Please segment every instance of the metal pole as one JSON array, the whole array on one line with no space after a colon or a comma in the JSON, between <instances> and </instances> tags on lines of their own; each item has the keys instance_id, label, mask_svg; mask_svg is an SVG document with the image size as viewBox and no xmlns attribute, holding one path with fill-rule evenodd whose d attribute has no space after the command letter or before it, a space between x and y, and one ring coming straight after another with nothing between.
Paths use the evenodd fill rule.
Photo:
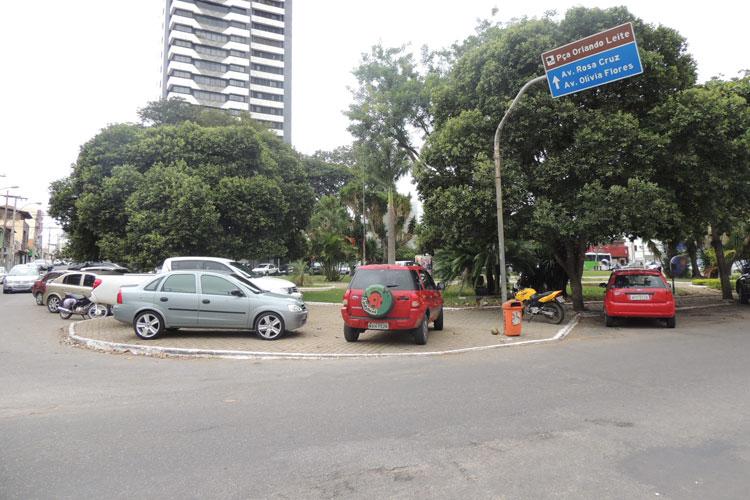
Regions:
<instances>
[{"instance_id":1,"label":"metal pole","mask_svg":"<svg viewBox=\"0 0 750 500\"><path fill-rule=\"evenodd\" d=\"M499 254L501 273L501 296L503 304L507 299L507 282L505 260L502 203L501 171L500 150L500 137L502 129L508 118L522 96L531 85L546 80L546 75L535 78L525 84L519 92L502 119L496 130L494 141L495 176L497 209L498 231Z\"/></svg>"}]
</instances>

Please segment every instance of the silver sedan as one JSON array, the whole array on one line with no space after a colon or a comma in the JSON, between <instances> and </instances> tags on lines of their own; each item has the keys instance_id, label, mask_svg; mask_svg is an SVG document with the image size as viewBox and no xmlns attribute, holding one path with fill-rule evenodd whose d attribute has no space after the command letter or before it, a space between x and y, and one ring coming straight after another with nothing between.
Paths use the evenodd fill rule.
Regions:
<instances>
[{"instance_id":1,"label":"silver sedan","mask_svg":"<svg viewBox=\"0 0 750 500\"><path fill-rule=\"evenodd\" d=\"M248 280L236 274L206 271L171 271L157 276L134 287L122 287L118 294L117 304L112 307L115 319L133 325L136 335L143 339L154 339L165 331L180 328L214 328L253 330L264 340L275 340L288 331L297 329L304 325L307 319L306 305L299 299L260 290Z\"/></svg>"}]
</instances>

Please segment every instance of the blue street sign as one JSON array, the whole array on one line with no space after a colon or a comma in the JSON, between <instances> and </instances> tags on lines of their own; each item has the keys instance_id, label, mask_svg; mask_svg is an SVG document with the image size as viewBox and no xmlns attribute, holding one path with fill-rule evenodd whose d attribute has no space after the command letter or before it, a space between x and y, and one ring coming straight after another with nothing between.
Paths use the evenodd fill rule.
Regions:
<instances>
[{"instance_id":1,"label":"blue street sign","mask_svg":"<svg viewBox=\"0 0 750 500\"><path fill-rule=\"evenodd\" d=\"M633 76L643 72L636 44L630 43L576 61L546 72L552 94L555 98Z\"/></svg>"}]
</instances>

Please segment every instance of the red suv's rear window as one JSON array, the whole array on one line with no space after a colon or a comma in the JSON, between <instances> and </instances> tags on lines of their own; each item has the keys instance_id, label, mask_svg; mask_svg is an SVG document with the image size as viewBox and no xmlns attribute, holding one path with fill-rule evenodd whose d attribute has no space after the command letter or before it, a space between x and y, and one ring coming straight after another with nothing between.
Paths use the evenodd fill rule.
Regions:
<instances>
[{"instance_id":1,"label":"red suv's rear window","mask_svg":"<svg viewBox=\"0 0 750 500\"><path fill-rule=\"evenodd\" d=\"M420 289L420 284L419 277L416 271L407 269L400 270L390 269L359 269L356 273L351 282L349 288L354 289L367 289L370 285L381 284L393 290L415 291Z\"/></svg>"}]
</instances>

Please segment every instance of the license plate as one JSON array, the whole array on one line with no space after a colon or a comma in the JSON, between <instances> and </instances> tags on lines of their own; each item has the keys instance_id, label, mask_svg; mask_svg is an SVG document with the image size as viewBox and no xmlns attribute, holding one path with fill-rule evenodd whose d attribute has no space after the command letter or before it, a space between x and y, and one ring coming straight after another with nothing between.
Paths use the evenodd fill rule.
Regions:
<instances>
[{"instance_id":1,"label":"license plate","mask_svg":"<svg viewBox=\"0 0 750 500\"><path fill-rule=\"evenodd\" d=\"M368 329L379 330L388 330L390 325L386 322L368 322Z\"/></svg>"},{"instance_id":2,"label":"license plate","mask_svg":"<svg viewBox=\"0 0 750 500\"><path fill-rule=\"evenodd\" d=\"M650 299L650 295L648 294L631 294L630 297L631 300L648 300Z\"/></svg>"}]
</instances>

